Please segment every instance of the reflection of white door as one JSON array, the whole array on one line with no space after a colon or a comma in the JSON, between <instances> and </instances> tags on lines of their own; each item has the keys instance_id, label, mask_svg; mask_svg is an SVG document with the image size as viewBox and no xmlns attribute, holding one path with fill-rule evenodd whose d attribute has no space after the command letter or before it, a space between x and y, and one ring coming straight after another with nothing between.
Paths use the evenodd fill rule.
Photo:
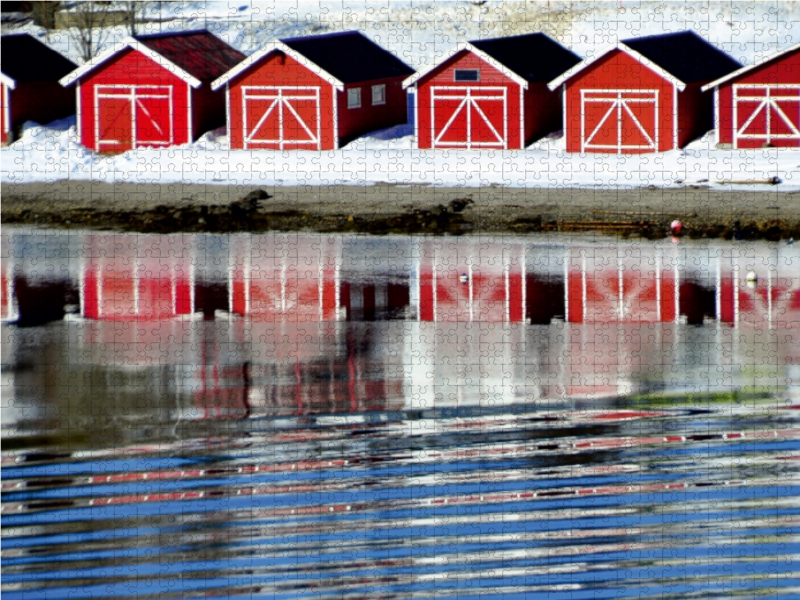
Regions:
<instances>
[{"instance_id":1,"label":"reflection of white door","mask_svg":"<svg viewBox=\"0 0 800 600\"><path fill-rule=\"evenodd\" d=\"M658 147L658 90L581 90L581 151L590 150L621 153L656 151Z\"/></svg>"},{"instance_id":2,"label":"reflection of white door","mask_svg":"<svg viewBox=\"0 0 800 600\"><path fill-rule=\"evenodd\" d=\"M120 152L141 147L165 147L173 144L174 138L172 119L173 115L173 86L153 86L110 85L95 87L95 127L96 151Z\"/></svg>"},{"instance_id":3,"label":"reflection of white door","mask_svg":"<svg viewBox=\"0 0 800 600\"><path fill-rule=\"evenodd\" d=\"M734 124L733 148L758 148L766 144L795 147L800 146L800 84L736 84L733 88Z\"/></svg>"},{"instance_id":4,"label":"reflection of white door","mask_svg":"<svg viewBox=\"0 0 800 600\"><path fill-rule=\"evenodd\" d=\"M243 87L243 122L244 148L299 149L321 150L320 87L284 86L282 87Z\"/></svg>"},{"instance_id":5,"label":"reflection of white door","mask_svg":"<svg viewBox=\"0 0 800 600\"><path fill-rule=\"evenodd\" d=\"M433 87L431 91L431 130L432 148L507 148L508 141L507 130L507 89L501 86L453 86L451 87Z\"/></svg>"}]
</instances>

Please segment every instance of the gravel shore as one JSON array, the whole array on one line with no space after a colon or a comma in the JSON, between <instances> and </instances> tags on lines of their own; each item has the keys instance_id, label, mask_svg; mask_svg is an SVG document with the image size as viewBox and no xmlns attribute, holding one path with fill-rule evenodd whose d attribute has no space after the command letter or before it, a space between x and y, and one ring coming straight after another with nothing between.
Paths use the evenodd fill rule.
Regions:
<instances>
[{"instance_id":1,"label":"gravel shore","mask_svg":"<svg viewBox=\"0 0 800 600\"><path fill-rule=\"evenodd\" d=\"M60 181L52 183L0 184L4 224L39 224L48 226L149 232L212 232L294 230L333 232L458 234L483 232L510 233L592 230L655 237L666 235L670 222L676 218L685 224L685 233L691 236L761 238L797 237L800 232L800 192L719 190L700 186L679 188L587 189L452 188L384 185L366 186L302 187L113 184L85 181Z\"/></svg>"}]
</instances>

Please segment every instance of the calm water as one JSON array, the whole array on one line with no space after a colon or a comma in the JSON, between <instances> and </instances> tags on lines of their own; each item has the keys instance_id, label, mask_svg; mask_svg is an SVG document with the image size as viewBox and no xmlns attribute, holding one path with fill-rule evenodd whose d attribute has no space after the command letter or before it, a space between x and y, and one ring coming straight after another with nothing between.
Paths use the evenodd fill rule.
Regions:
<instances>
[{"instance_id":1,"label":"calm water","mask_svg":"<svg viewBox=\"0 0 800 600\"><path fill-rule=\"evenodd\" d=\"M291 235L166 236L49 232L4 228L2 243L2 589L7 598L229 597L420 598L789 597L800 594L800 321L800 245L730 242L646 242L587 237L452 238Z\"/></svg>"}]
</instances>

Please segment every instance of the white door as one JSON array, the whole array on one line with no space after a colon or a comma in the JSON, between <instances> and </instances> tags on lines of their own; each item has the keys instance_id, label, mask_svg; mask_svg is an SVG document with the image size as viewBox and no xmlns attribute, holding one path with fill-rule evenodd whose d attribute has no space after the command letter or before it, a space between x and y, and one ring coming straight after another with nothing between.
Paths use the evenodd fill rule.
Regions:
<instances>
[{"instance_id":1,"label":"white door","mask_svg":"<svg viewBox=\"0 0 800 600\"><path fill-rule=\"evenodd\" d=\"M583 89L581 93L581 151L593 151L623 153L632 153L654 151L658 150L659 132L658 107L658 90L595 90Z\"/></svg>"},{"instance_id":2,"label":"white door","mask_svg":"<svg viewBox=\"0 0 800 600\"><path fill-rule=\"evenodd\" d=\"M734 122L734 148L760 148L764 146L796 147L800 146L800 84L738 84L733 86Z\"/></svg>"},{"instance_id":3,"label":"white door","mask_svg":"<svg viewBox=\"0 0 800 600\"><path fill-rule=\"evenodd\" d=\"M141 147L166 147L174 144L173 117L173 87L168 86L103 85L95 87L95 130L96 152L121 152Z\"/></svg>"},{"instance_id":4,"label":"white door","mask_svg":"<svg viewBox=\"0 0 800 600\"><path fill-rule=\"evenodd\" d=\"M244 87L242 91L243 111L243 132L245 148L321 150L321 140L320 87L282 86L280 87Z\"/></svg>"},{"instance_id":5,"label":"white door","mask_svg":"<svg viewBox=\"0 0 800 600\"><path fill-rule=\"evenodd\" d=\"M432 148L508 148L507 124L507 88L500 86L446 86L438 87L434 86L431 90L431 132Z\"/></svg>"}]
</instances>

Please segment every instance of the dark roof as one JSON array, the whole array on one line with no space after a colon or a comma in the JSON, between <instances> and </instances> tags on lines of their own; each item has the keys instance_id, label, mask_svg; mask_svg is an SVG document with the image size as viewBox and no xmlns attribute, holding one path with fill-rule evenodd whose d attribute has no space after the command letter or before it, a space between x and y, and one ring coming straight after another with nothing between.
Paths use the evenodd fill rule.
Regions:
<instances>
[{"instance_id":1,"label":"dark roof","mask_svg":"<svg viewBox=\"0 0 800 600\"><path fill-rule=\"evenodd\" d=\"M533 33L522 35L473 41L469 43L487 54L527 81L536 82L549 82L580 62L580 57L543 33Z\"/></svg>"},{"instance_id":2,"label":"dark roof","mask_svg":"<svg viewBox=\"0 0 800 600\"><path fill-rule=\"evenodd\" d=\"M681 32L622 40L622 43L639 53L685 83L708 82L724 76L742 67L740 63L708 42L692 31Z\"/></svg>"},{"instance_id":3,"label":"dark roof","mask_svg":"<svg viewBox=\"0 0 800 600\"><path fill-rule=\"evenodd\" d=\"M27 34L15 34L13 35L3 35L0 41L0 53L2 57L2 72L17 82L28 82L57 81L77 68L73 62L35 38Z\"/></svg>"},{"instance_id":4,"label":"dark roof","mask_svg":"<svg viewBox=\"0 0 800 600\"><path fill-rule=\"evenodd\" d=\"M409 76L416 71L392 54L359 32L355 31L343 32L314 36L284 39L280 41L305 57L325 71L344 83L350 83L401 76Z\"/></svg>"},{"instance_id":5,"label":"dark roof","mask_svg":"<svg viewBox=\"0 0 800 600\"><path fill-rule=\"evenodd\" d=\"M245 59L245 56L211 33L205 30L186 32L136 36L137 40L150 49L154 51L199 80L204 81L212 80L217 78Z\"/></svg>"}]
</instances>

